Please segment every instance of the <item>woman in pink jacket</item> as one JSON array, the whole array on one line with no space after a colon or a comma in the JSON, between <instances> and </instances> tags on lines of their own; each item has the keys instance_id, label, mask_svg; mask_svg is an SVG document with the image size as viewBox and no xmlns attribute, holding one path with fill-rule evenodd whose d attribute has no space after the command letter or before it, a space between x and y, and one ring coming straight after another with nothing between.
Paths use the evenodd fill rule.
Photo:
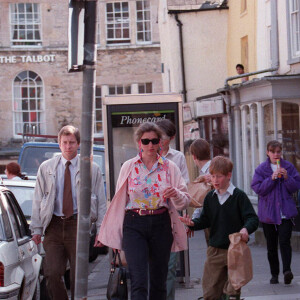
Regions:
<instances>
[{"instance_id":1,"label":"woman in pink jacket","mask_svg":"<svg viewBox=\"0 0 300 300\"><path fill-rule=\"evenodd\" d=\"M148 300L148 273L150 277L149 300L166 300L166 282L170 252L183 250L187 248L185 229L178 218L177 210L181 210L187 207L190 201L185 182L178 168L174 163L159 155L160 140L162 133L155 123L145 123L140 125L135 133L135 139L139 146L139 155L125 162L122 167L119 176L116 189L116 193L102 223L98 237L98 244L103 244L116 249L124 250L131 278L131 300Z\"/></svg>"}]
</instances>

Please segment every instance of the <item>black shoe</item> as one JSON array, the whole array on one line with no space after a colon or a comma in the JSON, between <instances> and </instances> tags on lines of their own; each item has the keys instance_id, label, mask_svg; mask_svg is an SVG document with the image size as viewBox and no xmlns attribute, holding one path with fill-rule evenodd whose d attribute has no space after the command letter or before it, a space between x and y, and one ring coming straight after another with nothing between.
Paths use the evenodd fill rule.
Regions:
<instances>
[{"instance_id":1,"label":"black shoe","mask_svg":"<svg viewBox=\"0 0 300 300\"><path fill-rule=\"evenodd\" d=\"M278 276L276 276L272 275L272 278L270 280L270 284L278 284L279 283L278 278Z\"/></svg>"},{"instance_id":2,"label":"black shoe","mask_svg":"<svg viewBox=\"0 0 300 300\"><path fill-rule=\"evenodd\" d=\"M293 278L293 273L291 271L288 271L284 272L284 283L286 284L290 284Z\"/></svg>"}]
</instances>

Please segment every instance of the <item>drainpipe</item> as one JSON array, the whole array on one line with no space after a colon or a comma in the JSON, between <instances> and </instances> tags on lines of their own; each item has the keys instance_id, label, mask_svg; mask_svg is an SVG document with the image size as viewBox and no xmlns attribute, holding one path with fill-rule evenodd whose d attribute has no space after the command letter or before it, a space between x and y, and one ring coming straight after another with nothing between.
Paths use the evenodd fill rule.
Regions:
<instances>
[{"instance_id":1,"label":"drainpipe","mask_svg":"<svg viewBox=\"0 0 300 300\"><path fill-rule=\"evenodd\" d=\"M186 80L185 82L185 68L184 59L183 44L183 40L182 27L183 25L181 21L179 20L178 15L179 14L175 14L175 19L179 28L179 35L180 49L181 63L182 81L182 86L183 90L182 91L184 103L188 102L187 101Z\"/></svg>"}]
</instances>

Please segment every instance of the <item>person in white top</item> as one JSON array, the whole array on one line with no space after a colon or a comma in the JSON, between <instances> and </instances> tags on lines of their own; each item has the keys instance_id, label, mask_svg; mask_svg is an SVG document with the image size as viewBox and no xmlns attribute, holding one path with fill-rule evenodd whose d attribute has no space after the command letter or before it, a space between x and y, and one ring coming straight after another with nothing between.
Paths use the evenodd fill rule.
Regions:
<instances>
[{"instance_id":1,"label":"person in white top","mask_svg":"<svg viewBox=\"0 0 300 300\"><path fill-rule=\"evenodd\" d=\"M162 136L160 144L161 150L160 152L161 156L165 157L170 160L174 162L179 168L182 176L187 184L189 181L189 176L185 157L183 153L174 149L170 148L170 142L175 138L176 132L176 128L174 124L169 120L165 119L160 121L156 123L163 132L164 135ZM177 253L175 252L171 252L168 266L167 287L167 300L175 300L175 291L176 273Z\"/></svg>"},{"instance_id":2,"label":"person in white top","mask_svg":"<svg viewBox=\"0 0 300 300\"><path fill-rule=\"evenodd\" d=\"M23 175L21 173L21 169L19 164L15 162L12 162L6 165L5 174L6 174L8 179L13 180L21 180L23 179Z\"/></svg>"},{"instance_id":3,"label":"person in white top","mask_svg":"<svg viewBox=\"0 0 300 300\"><path fill-rule=\"evenodd\" d=\"M199 169L199 175L204 177L206 183L210 183L211 181L211 177L209 173L209 167L211 162L210 157L210 147L209 143L205 140L201 138L199 138L192 143L190 147L190 152L193 158L195 164ZM202 208L196 208L192 216L192 218L199 218L202 210ZM208 238L207 235L210 232L205 231L206 238Z\"/></svg>"}]
</instances>

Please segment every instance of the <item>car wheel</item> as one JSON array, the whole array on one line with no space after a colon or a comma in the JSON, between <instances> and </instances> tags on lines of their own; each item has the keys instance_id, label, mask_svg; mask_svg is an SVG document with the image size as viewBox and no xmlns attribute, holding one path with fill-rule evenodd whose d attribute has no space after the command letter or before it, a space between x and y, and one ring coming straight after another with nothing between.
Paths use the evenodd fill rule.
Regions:
<instances>
[{"instance_id":1,"label":"car wheel","mask_svg":"<svg viewBox=\"0 0 300 300\"><path fill-rule=\"evenodd\" d=\"M38 278L34 294L32 300L38 300L42 299L40 297L40 285L39 278Z\"/></svg>"}]
</instances>

